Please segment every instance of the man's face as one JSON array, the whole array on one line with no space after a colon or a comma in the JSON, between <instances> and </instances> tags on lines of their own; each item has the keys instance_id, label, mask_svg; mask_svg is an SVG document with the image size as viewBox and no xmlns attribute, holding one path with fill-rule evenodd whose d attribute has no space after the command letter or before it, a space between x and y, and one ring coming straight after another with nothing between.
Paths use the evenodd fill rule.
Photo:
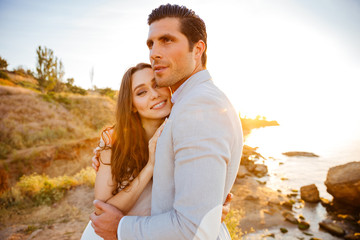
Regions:
<instances>
[{"instance_id":1,"label":"man's face","mask_svg":"<svg viewBox=\"0 0 360 240\"><path fill-rule=\"evenodd\" d=\"M170 86L174 92L187 78L188 78L193 74L196 69L197 63L196 63L194 51L189 51L189 44L185 35L180 32L180 21L176 18L165 18L154 22L150 25L147 43L150 53L150 59L154 72L156 81L159 87Z\"/></svg>"}]
</instances>

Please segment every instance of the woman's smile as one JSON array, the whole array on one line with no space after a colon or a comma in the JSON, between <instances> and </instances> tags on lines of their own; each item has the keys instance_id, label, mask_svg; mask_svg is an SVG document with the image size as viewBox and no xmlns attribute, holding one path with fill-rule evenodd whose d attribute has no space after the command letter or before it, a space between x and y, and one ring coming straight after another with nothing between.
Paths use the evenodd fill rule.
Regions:
<instances>
[{"instance_id":1,"label":"woman's smile","mask_svg":"<svg viewBox=\"0 0 360 240\"><path fill-rule=\"evenodd\" d=\"M158 103L157 103L150 108L151 109L155 110L159 109L163 109L161 108L165 107L167 100L164 100L162 101Z\"/></svg>"}]
</instances>

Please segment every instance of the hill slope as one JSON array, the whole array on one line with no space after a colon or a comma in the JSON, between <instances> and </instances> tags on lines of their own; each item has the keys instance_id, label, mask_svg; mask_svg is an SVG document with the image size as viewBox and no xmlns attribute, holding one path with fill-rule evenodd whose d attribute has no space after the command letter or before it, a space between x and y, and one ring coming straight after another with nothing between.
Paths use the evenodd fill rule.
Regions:
<instances>
[{"instance_id":1,"label":"hill slope","mask_svg":"<svg viewBox=\"0 0 360 240\"><path fill-rule=\"evenodd\" d=\"M98 139L99 133L103 127L113 124L115 102L107 97L95 96L87 96L63 94L53 95L42 94L20 87L0 86L0 132L0 167L6 170L10 183L12 183L22 175L26 173L36 172L41 173L45 172L52 164L56 160L78 160L83 155L79 152L86 151L90 157ZM57 174L52 170L52 175L60 175L67 171L60 171L61 167L58 163L57 168ZM87 159L87 164L89 164L90 159ZM66 167L71 169L71 164Z\"/></svg>"}]
</instances>

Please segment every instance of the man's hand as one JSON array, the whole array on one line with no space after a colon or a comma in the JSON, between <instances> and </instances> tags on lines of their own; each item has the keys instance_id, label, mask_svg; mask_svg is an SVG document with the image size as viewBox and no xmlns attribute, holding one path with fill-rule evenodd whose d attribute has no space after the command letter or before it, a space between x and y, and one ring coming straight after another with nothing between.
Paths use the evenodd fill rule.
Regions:
<instances>
[{"instance_id":1,"label":"man's hand","mask_svg":"<svg viewBox=\"0 0 360 240\"><path fill-rule=\"evenodd\" d=\"M123 216L122 212L115 207L111 205L98 200L94 200L94 206L99 209L103 211L103 213L99 215L96 215L95 212L90 215L90 219L92 222L91 224L95 231L95 233L106 240L116 240L117 238L117 231L118 225L120 221Z\"/></svg>"},{"instance_id":2,"label":"man's hand","mask_svg":"<svg viewBox=\"0 0 360 240\"><path fill-rule=\"evenodd\" d=\"M98 169L100 165L100 152L101 148L100 147L96 147L93 152L94 154L94 156L92 158L92 166L96 172L97 170L98 172Z\"/></svg>"},{"instance_id":3,"label":"man's hand","mask_svg":"<svg viewBox=\"0 0 360 240\"><path fill-rule=\"evenodd\" d=\"M223 203L222 214L221 221L222 223L225 219L230 210L230 203L233 197L233 194L231 193L230 192L227 196L227 197L224 204Z\"/></svg>"}]
</instances>

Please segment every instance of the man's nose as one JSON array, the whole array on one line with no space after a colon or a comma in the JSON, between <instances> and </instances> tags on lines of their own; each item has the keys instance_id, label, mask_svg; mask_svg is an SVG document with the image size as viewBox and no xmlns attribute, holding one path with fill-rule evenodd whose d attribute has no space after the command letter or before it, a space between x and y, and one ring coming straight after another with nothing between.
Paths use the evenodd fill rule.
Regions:
<instances>
[{"instance_id":1,"label":"man's nose","mask_svg":"<svg viewBox=\"0 0 360 240\"><path fill-rule=\"evenodd\" d=\"M158 45L154 43L151 49L150 50L150 60L154 60L162 58L161 57L161 53L160 49Z\"/></svg>"}]
</instances>

